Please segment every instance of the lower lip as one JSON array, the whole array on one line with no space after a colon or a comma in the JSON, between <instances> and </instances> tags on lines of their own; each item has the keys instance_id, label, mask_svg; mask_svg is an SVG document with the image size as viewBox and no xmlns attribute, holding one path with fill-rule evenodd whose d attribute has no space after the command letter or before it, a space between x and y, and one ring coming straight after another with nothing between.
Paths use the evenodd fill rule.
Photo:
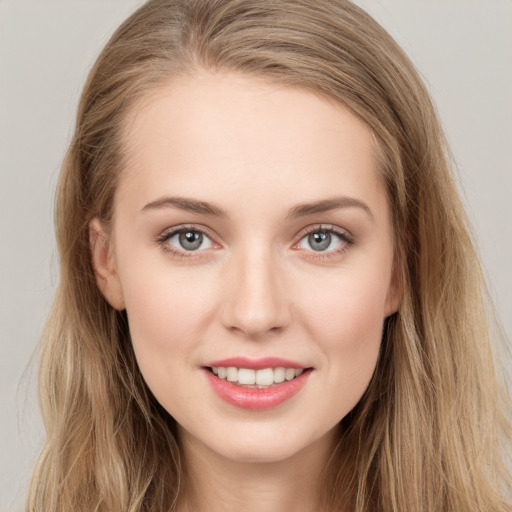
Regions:
<instances>
[{"instance_id":1,"label":"lower lip","mask_svg":"<svg viewBox=\"0 0 512 512\"><path fill-rule=\"evenodd\" d=\"M285 402L299 392L306 383L311 371L310 369L306 370L299 376L291 380L280 383L267 388L247 388L236 385L226 380L216 377L211 371L204 369L209 382L213 389L223 400L232 405L239 408L256 411L274 408Z\"/></svg>"}]
</instances>

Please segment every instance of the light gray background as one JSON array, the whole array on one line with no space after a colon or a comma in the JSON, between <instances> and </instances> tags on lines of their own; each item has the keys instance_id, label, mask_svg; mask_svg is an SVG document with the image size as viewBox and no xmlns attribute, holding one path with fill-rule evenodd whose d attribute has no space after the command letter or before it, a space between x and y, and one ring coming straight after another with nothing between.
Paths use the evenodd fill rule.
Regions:
<instances>
[{"instance_id":1,"label":"light gray background","mask_svg":"<svg viewBox=\"0 0 512 512\"><path fill-rule=\"evenodd\" d=\"M22 511L29 474L42 438L42 428L37 409L35 369L28 365L50 305L57 274L52 221L52 201L59 168L73 125L78 96L86 74L98 52L114 29L142 0L0 0L0 511ZM439 110L459 167L461 187L473 221L486 273L508 340L512 336L512 2L508 0L359 0L391 33L406 50L426 80Z\"/></svg>"}]
</instances>

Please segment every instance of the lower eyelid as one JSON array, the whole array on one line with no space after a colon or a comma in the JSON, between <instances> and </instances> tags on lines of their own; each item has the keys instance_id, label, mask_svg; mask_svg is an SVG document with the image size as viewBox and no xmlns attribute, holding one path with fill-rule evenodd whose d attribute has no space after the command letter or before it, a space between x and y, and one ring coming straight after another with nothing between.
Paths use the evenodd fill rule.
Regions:
<instances>
[{"instance_id":1,"label":"lower eyelid","mask_svg":"<svg viewBox=\"0 0 512 512\"><path fill-rule=\"evenodd\" d=\"M337 229L331 225L319 225L305 231L300 236L299 241L294 244L293 249L297 250L304 251L304 258L321 261L326 261L340 257L354 244L354 240L351 234ZM316 251L312 248L303 248L299 247L300 243L311 234L318 232L325 232L337 237L339 242L336 248L322 251Z\"/></svg>"},{"instance_id":2,"label":"lower eyelid","mask_svg":"<svg viewBox=\"0 0 512 512\"><path fill-rule=\"evenodd\" d=\"M176 227L165 232L156 238L156 242L168 253L179 259L199 257L210 248L221 248L222 246L215 242L214 239L207 230L194 226L184 225ZM331 226L319 225L303 233L300 237L299 241L294 244L293 248L297 248L298 244L310 234L322 231L329 233L339 239L339 246L334 249L325 251L316 251L312 248L304 250L312 254L309 257L316 259L325 259L338 256L354 244L353 237L349 233L335 229ZM188 251L177 247L168 243L171 238L187 231L193 231L201 234L209 240L209 246L204 249Z\"/></svg>"},{"instance_id":3,"label":"lower eyelid","mask_svg":"<svg viewBox=\"0 0 512 512\"><path fill-rule=\"evenodd\" d=\"M200 256L204 252L211 248L212 246L216 245L211 236L206 230L194 226L182 225L166 230L155 238L155 243L164 251L174 258L180 259L192 258ZM170 243L170 239L188 231L193 231L201 234L209 240L209 247L197 250L187 250Z\"/></svg>"}]
</instances>

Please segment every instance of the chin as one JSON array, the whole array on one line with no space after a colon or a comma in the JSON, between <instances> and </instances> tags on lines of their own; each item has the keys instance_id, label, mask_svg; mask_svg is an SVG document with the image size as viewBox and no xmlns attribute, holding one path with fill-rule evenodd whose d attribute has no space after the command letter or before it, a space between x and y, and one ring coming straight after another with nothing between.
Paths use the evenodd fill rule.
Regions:
<instances>
[{"instance_id":1,"label":"chin","mask_svg":"<svg viewBox=\"0 0 512 512\"><path fill-rule=\"evenodd\" d=\"M320 432L313 430L301 431L296 423L283 428L273 429L261 423L251 427L240 425L240 430L233 426L229 430L227 435L225 431L220 435L202 439L202 444L209 450L226 459L240 463L275 463L287 460L296 456L302 456L310 450L316 451L323 446L326 452L330 452L336 428L334 427L325 432Z\"/></svg>"},{"instance_id":2,"label":"chin","mask_svg":"<svg viewBox=\"0 0 512 512\"><path fill-rule=\"evenodd\" d=\"M269 463L275 463L289 459L301 451L301 446L291 446L281 442L279 447L272 445L263 446L259 445L252 445L246 442L245 446L240 445L232 446L225 446L219 449L219 454L232 461L242 463L258 463L262 464Z\"/></svg>"}]
</instances>

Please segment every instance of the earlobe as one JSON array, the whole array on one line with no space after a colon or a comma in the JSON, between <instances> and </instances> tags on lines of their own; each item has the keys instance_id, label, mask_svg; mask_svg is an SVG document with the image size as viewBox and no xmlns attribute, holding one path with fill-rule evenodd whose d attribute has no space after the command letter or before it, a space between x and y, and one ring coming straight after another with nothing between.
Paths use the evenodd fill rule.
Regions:
<instances>
[{"instance_id":1,"label":"earlobe","mask_svg":"<svg viewBox=\"0 0 512 512\"><path fill-rule=\"evenodd\" d=\"M96 217L89 222L89 238L93 268L98 287L105 298L114 309L121 310L125 308L124 298L120 281L116 268L114 256L111 243L104 227L99 218Z\"/></svg>"},{"instance_id":2,"label":"earlobe","mask_svg":"<svg viewBox=\"0 0 512 512\"><path fill-rule=\"evenodd\" d=\"M389 287L388 292L386 299L385 318L397 312L400 306L402 300L403 294L403 280L400 266L395 262L393 268L391 280Z\"/></svg>"}]
</instances>

